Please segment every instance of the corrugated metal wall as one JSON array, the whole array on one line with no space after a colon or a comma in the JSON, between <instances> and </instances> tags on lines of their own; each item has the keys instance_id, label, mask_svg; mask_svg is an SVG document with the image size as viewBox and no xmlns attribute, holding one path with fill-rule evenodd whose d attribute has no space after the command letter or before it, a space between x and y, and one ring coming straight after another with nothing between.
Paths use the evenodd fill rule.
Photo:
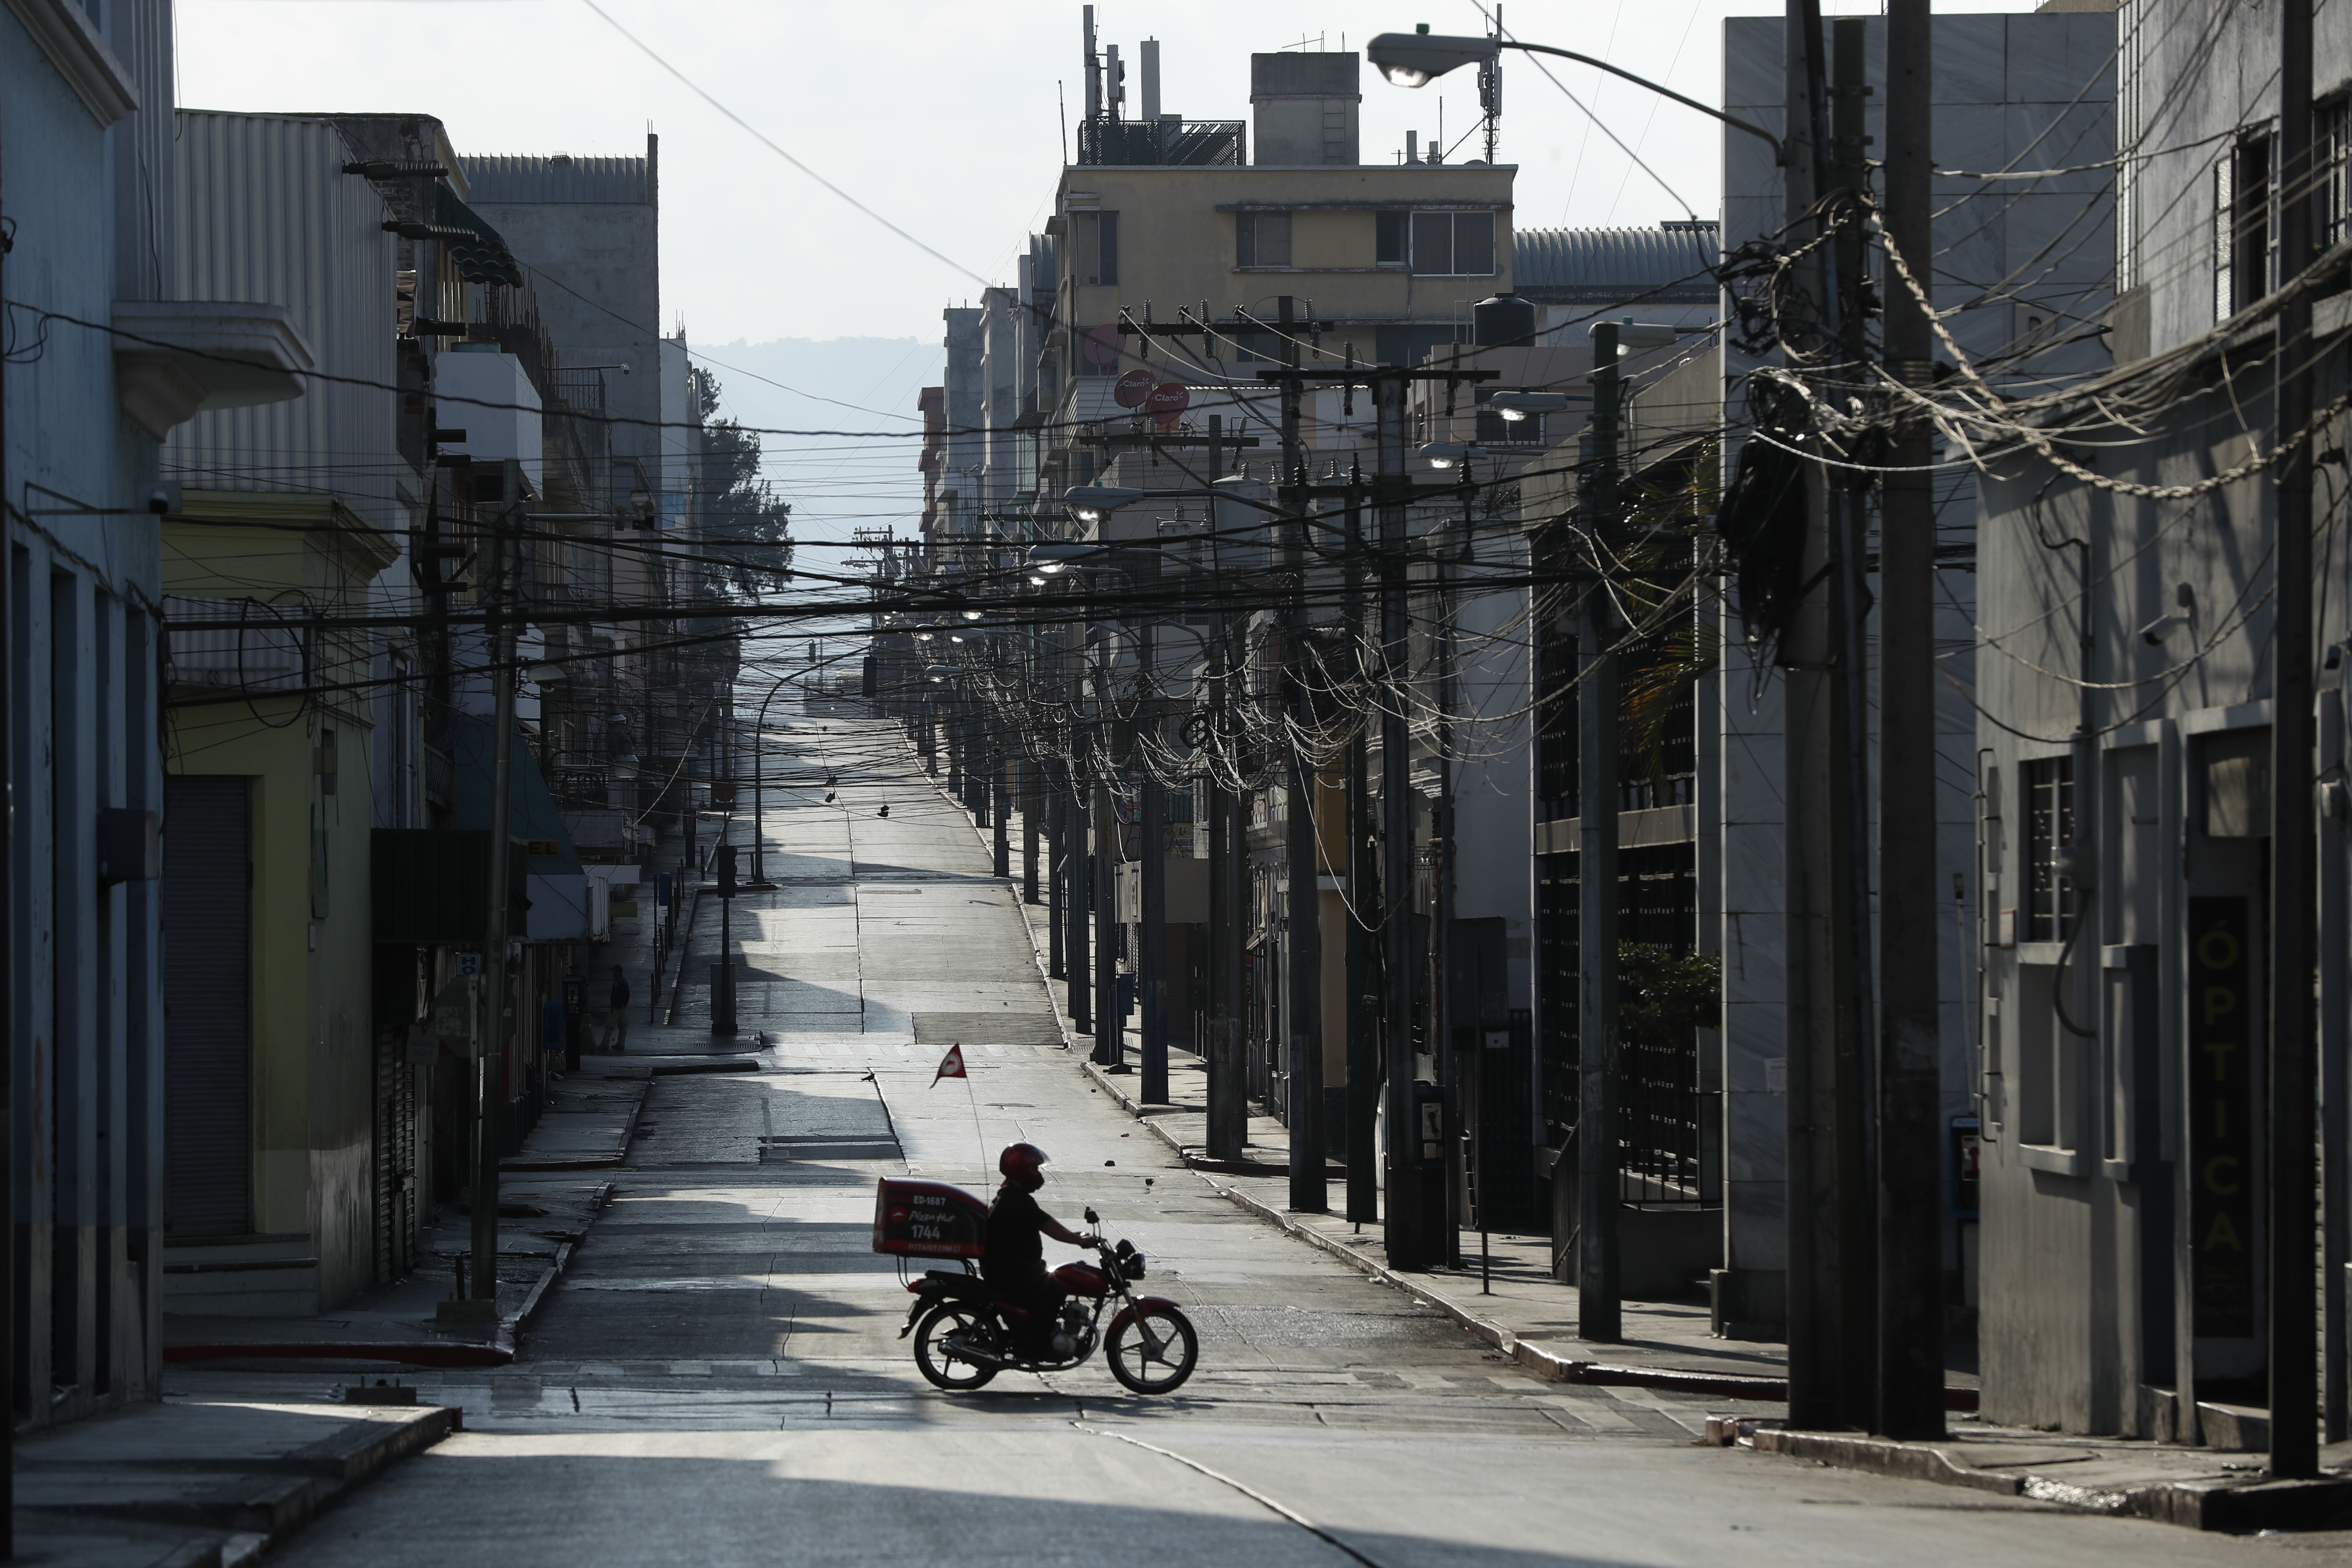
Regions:
<instances>
[{"instance_id":1,"label":"corrugated metal wall","mask_svg":"<svg viewBox=\"0 0 2352 1568\"><path fill-rule=\"evenodd\" d=\"M306 395L288 402L203 414L173 432L163 458L164 473L192 487L332 493L380 527L406 528L408 518L397 503L396 406L394 237L380 228L386 210L370 182L341 171L352 153L333 125L313 118L183 111L178 116L176 181L180 224L175 293L181 300L267 301L285 306L321 372L368 384L312 379Z\"/></svg>"}]
</instances>

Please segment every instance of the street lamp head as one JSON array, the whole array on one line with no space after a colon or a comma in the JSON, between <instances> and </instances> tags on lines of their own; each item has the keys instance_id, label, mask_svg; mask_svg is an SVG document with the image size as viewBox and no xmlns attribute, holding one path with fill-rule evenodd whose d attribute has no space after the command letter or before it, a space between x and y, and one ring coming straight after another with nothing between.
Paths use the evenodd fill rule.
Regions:
<instances>
[{"instance_id":1,"label":"street lamp head","mask_svg":"<svg viewBox=\"0 0 2352 1568\"><path fill-rule=\"evenodd\" d=\"M966 608L961 613L963 618L968 621L976 621L982 618L983 612L977 608Z\"/></svg>"},{"instance_id":2,"label":"street lamp head","mask_svg":"<svg viewBox=\"0 0 2352 1568\"><path fill-rule=\"evenodd\" d=\"M1071 488L1065 492L1064 501L1077 520L1087 522L1098 522L1110 512L1144 498L1146 492L1138 489L1097 485Z\"/></svg>"},{"instance_id":3,"label":"street lamp head","mask_svg":"<svg viewBox=\"0 0 2352 1568\"><path fill-rule=\"evenodd\" d=\"M1480 455L1482 449L1473 445L1433 442L1422 445L1417 455L1428 461L1434 469L1450 469L1469 457Z\"/></svg>"},{"instance_id":4,"label":"street lamp head","mask_svg":"<svg viewBox=\"0 0 2352 1568\"><path fill-rule=\"evenodd\" d=\"M526 677L535 684L546 684L560 681L566 678L568 672L561 663L551 661L537 661L529 665L525 670Z\"/></svg>"},{"instance_id":5,"label":"street lamp head","mask_svg":"<svg viewBox=\"0 0 2352 1568\"><path fill-rule=\"evenodd\" d=\"M1494 395L1489 405L1505 421L1518 422L1532 417L1562 411L1568 406L1567 395L1558 393L1503 392Z\"/></svg>"},{"instance_id":6,"label":"street lamp head","mask_svg":"<svg viewBox=\"0 0 2352 1568\"><path fill-rule=\"evenodd\" d=\"M1068 566L1100 552L1098 546L1085 543L1063 542L1051 542L1034 544L1028 552L1027 563L1035 572L1050 575L1060 573Z\"/></svg>"},{"instance_id":7,"label":"street lamp head","mask_svg":"<svg viewBox=\"0 0 2352 1568\"><path fill-rule=\"evenodd\" d=\"M962 672L959 667L944 665L934 665L928 668L926 673L929 679L934 683L943 683L960 676Z\"/></svg>"},{"instance_id":8,"label":"street lamp head","mask_svg":"<svg viewBox=\"0 0 2352 1568\"><path fill-rule=\"evenodd\" d=\"M1588 331L1597 337L1602 331L1614 331L1621 349L1670 347L1676 342L1677 331L1672 325L1638 323L1628 319L1621 322L1593 322Z\"/></svg>"},{"instance_id":9,"label":"street lamp head","mask_svg":"<svg viewBox=\"0 0 2352 1568\"><path fill-rule=\"evenodd\" d=\"M1418 89L1435 78L1463 66L1489 62L1498 58L1502 45L1497 38L1429 35L1424 25L1415 33L1387 33L1374 37L1367 47L1366 56L1393 86Z\"/></svg>"}]
</instances>

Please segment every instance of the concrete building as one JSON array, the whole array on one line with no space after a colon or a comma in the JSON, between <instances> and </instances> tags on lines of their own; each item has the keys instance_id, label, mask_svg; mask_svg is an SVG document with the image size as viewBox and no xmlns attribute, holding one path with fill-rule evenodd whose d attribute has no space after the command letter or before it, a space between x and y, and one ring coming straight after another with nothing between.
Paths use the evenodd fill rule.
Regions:
<instances>
[{"instance_id":1,"label":"concrete building","mask_svg":"<svg viewBox=\"0 0 2352 1568\"><path fill-rule=\"evenodd\" d=\"M8 848L11 1068L8 1181L16 1223L12 1275L16 1422L41 1426L161 1394L167 1170L165 1005L183 971L165 942L216 916L214 907L174 906L155 879L165 790L159 732L163 573L154 516L173 503L159 477L159 441L199 410L298 397L310 353L284 310L267 296L187 298L176 254L172 7L163 0L120 0L97 23L85 6L52 0L0 12L0 117L13 242L5 261L6 293L19 322L37 323L40 353L13 354L4 372L10 640L5 653L12 830ZM242 1003L236 975L207 995L226 1012Z\"/></svg>"},{"instance_id":2,"label":"concrete building","mask_svg":"<svg viewBox=\"0 0 2352 1568\"><path fill-rule=\"evenodd\" d=\"M2110 360L2100 332L2112 296L2111 210L2105 171L2115 152L2114 14L2070 7L2064 13L1936 17L1933 138L1937 175L1935 303L1953 338L2006 389L2037 391L2103 370ZM1767 650L1755 649L1728 602L1720 625L1721 676L1715 685L1716 779L1701 796L1716 803L1702 830L1720 842L1721 889L1705 915L1723 971L1724 1258L1714 1293L1719 1331L1777 1337L1783 1321L1787 1225L1783 1179L1788 1110L1781 932L1785 891L1780 687ZM1937 478L1938 605L1938 886L1952 889L1941 974L1943 1111L1955 1171L1974 1148L1979 1060L1977 818L1981 776L1969 759L1979 740L1969 687L2007 661L1984 662L1974 623L2008 624L1979 605L1971 562L1979 559L1973 489L1958 453ZM1745 16L1725 22L1726 110L1771 130L1781 124L1786 90L1780 19ZM1727 250L1784 227L1781 185L1769 149L1756 137L1726 130L1723 242ZM1951 1180L1944 1234L1949 1302L1959 1322L1984 1299L1977 1270L1979 1225L1969 1187ZM1734 345L1723 357L1728 475L1748 416L1748 358ZM1883 22L1861 22L1866 80L1883 96ZM1982 1344L2014 1342L1988 1308ZM1982 177L2052 168L2068 172L2033 180ZM1883 137L1879 96L1867 108L1869 133ZM1741 300L1727 299L1726 320L1737 321ZM2031 1267L2067 1268L2053 1253Z\"/></svg>"},{"instance_id":3,"label":"concrete building","mask_svg":"<svg viewBox=\"0 0 2352 1568\"><path fill-rule=\"evenodd\" d=\"M2272 855L2317 855L2320 902L2305 912L2318 937L2324 1235L2310 1267L2323 1320L2320 1389L2327 1439L2345 1436L2347 1416L2347 875L2345 522L2330 489L2341 416L2316 435L2317 690L2315 815L2274 823L2269 802L2278 638L2272 595L2279 473L2271 466L2231 479L2236 465L2278 452L2276 291L2295 271L2277 247L2279 9L2128 0L2115 20L2120 146L2144 154L2118 165L2113 371L2032 418L2063 437L2061 465L2025 450L2002 452L1981 479L1977 847L1985 895L1972 998L1981 1046L1973 1084L1982 1108L1984 1405L1990 1417L2057 1428L2262 1447L2273 1347L2268 1338L2272 1227L2263 1162L2281 1130L2269 1115ZM2352 18L2326 6L2316 12L2317 150L2316 246L2339 246L2347 234L2345 77L2352 71ZM2352 377L2352 315L2337 279L2314 305L2314 403L2325 410Z\"/></svg>"}]
</instances>

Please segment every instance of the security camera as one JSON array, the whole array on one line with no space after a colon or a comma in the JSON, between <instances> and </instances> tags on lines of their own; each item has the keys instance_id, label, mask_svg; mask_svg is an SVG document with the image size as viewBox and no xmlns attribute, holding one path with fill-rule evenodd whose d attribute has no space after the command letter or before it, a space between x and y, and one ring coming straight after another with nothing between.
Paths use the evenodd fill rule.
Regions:
<instances>
[{"instance_id":1,"label":"security camera","mask_svg":"<svg viewBox=\"0 0 2352 1568\"><path fill-rule=\"evenodd\" d=\"M142 497L145 510L152 514L162 516L179 512L182 508L182 486L176 482L159 481L147 487Z\"/></svg>"}]
</instances>

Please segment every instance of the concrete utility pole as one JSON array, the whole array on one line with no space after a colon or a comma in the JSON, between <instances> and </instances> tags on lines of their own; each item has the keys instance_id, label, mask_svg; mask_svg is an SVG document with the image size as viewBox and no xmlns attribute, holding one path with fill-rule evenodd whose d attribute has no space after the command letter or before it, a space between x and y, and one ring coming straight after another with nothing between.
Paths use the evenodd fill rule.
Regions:
<instances>
[{"instance_id":1,"label":"concrete utility pole","mask_svg":"<svg viewBox=\"0 0 2352 1568\"><path fill-rule=\"evenodd\" d=\"M1207 1076L1206 1137L1211 1159L1240 1160L1246 1147L1246 1101L1241 1047L1242 1010L1241 923L1244 918L1244 875L1247 857L1237 796L1213 774L1210 790L1210 995ZM1214 617L1211 754L1220 752L1228 731L1226 710L1237 671L1230 646L1228 617L1221 610Z\"/></svg>"},{"instance_id":2,"label":"concrete utility pole","mask_svg":"<svg viewBox=\"0 0 2352 1568\"><path fill-rule=\"evenodd\" d=\"M1048 858L1045 884L1048 935L1048 979L1066 980L1067 973L1065 959L1066 910L1065 894L1068 871L1068 844L1063 793L1047 778L1041 778L1034 787L1035 796L1045 801L1047 818L1046 851ZM1041 773L1051 764L1040 764Z\"/></svg>"},{"instance_id":3,"label":"concrete utility pole","mask_svg":"<svg viewBox=\"0 0 2352 1568\"><path fill-rule=\"evenodd\" d=\"M2317 1022L2314 993L2317 892L2314 806L2314 721L2312 442L2294 444L2278 466L2275 503L2276 605L2270 909L2273 1038L2270 1085L2268 1331L2271 1475L2306 1479L2319 1474L2315 1252ZM2280 251L2284 283L2296 279L2315 256L2312 205L2314 0L2284 0L2280 12ZM2286 295L2278 318L2277 438L2293 441L2313 419L2310 295L2298 289Z\"/></svg>"},{"instance_id":4,"label":"concrete utility pole","mask_svg":"<svg viewBox=\"0 0 2352 1568\"><path fill-rule=\"evenodd\" d=\"M1096 1031L1093 1060L1109 1072L1129 1071L1124 1057L1124 1024L1119 1005L1117 967L1119 908L1116 879L1121 847L1112 782L1109 776L1099 776L1094 786L1095 844L1093 889L1097 920L1095 941ZM1108 671L1100 692L1106 710L1109 704ZM1106 769L1116 765L1112 759L1106 759Z\"/></svg>"},{"instance_id":5,"label":"concrete utility pole","mask_svg":"<svg viewBox=\"0 0 2352 1568\"><path fill-rule=\"evenodd\" d=\"M1071 843L1068 871L1068 934L1065 942L1069 1011L1075 1033L1094 1034L1094 988L1089 942L1092 850L1089 841L1087 801L1078 763L1071 763L1065 817Z\"/></svg>"},{"instance_id":6,"label":"concrete utility pole","mask_svg":"<svg viewBox=\"0 0 2352 1568\"><path fill-rule=\"evenodd\" d=\"M1280 384L1285 485L1281 502L1293 520L1285 528L1285 567L1292 584L1283 616L1283 667L1294 739L1288 749L1289 800L1286 821L1287 925L1286 1004L1289 1068L1289 1207L1296 1212L1324 1213L1328 1207L1322 1110L1321 952L1317 835L1314 810L1316 763L1295 736L1314 721L1305 679L1306 580L1310 557L1305 517L1310 503L1300 429L1302 384L1294 378ZM1284 363L1294 370L1299 365L1292 296L1278 299Z\"/></svg>"},{"instance_id":7,"label":"concrete utility pole","mask_svg":"<svg viewBox=\"0 0 2352 1568\"><path fill-rule=\"evenodd\" d=\"M1140 778L1140 916L1136 968L1141 1030L1141 1065L1139 1098L1143 1104L1169 1102L1166 995L1166 873L1165 788L1148 774ZM1157 690L1155 637L1150 621L1141 626L1142 665L1148 689ZM1147 698L1142 710L1155 724L1163 717L1157 698Z\"/></svg>"},{"instance_id":8,"label":"concrete utility pole","mask_svg":"<svg viewBox=\"0 0 2352 1568\"><path fill-rule=\"evenodd\" d=\"M1859 1021L1853 1015L1850 801L1843 762L1847 736L1842 693L1839 564L1828 476L1819 462L1807 468L1806 528L1796 577L1804 586L1781 633L1780 656L1784 676L1785 942L1787 1077L1788 1334L1790 1423L1805 1428L1836 1427L1866 1418L1871 1324L1848 1311L1855 1197L1846 1178L1860 1119L1853 1073ZM1790 243L1801 244L1816 233L1815 197L1829 186L1826 63L1819 0L1789 0L1783 33L1787 79L1783 174ZM1837 283L1823 247L1795 264L1795 289L1817 306L1822 331L1816 350L1835 345ZM1857 1347L1866 1373L1860 1384L1848 1375Z\"/></svg>"},{"instance_id":9,"label":"concrete utility pole","mask_svg":"<svg viewBox=\"0 0 2352 1568\"><path fill-rule=\"evenodd\" d=\"M520 503L508 506L492 523L494 607L489 627L490 678L494 692L483 982L487 994L480 1026L477 1030L476 1138L469 1191L472 1250L469 1298L488 1304L494 1322L498 1283L499 1158L498 1093L504 1055L509 976L511 815L510 806L516 689L516 551L513 531Z\"/></svg>"},{"instance_id":10,"label":"concrete utility pole","mask_svg":"<svg viewBox=\"0 0 2352 1568\"><path fill-rule=\"evenodd\" d=\"M1345 932L1347 1050L1346 1217L1358 1225L1378 1221L1381 1173L1373 1148L1380 1088L1375 984L1376 955L1367 918L1372 913L1371 889L1379 879L1371 850L1367 794L1369 750L1363 728L1358 727L1345 747L1345 876L1349 916ZM1368 642L1361 486L1351 479L1345 506L1349 637L1353 658L1364 661Z\"/></svg>"},{"instance_id":11,"label":"concrete utility pole","mask_svg":"<svg viewBox=\"0 0 2352 1568\"><path fill-rule=\"evenodd\" d=\"M1382 1032L1386 1073L1386 1196L1383 1236L1386 1262L1393 1268L1427 1268L1433 1250L1426 1245L1419 1128L1414 1099L1415 1058L1412 1024L1412 867L1409 726L1397 701L1381 703L1382 846ZM1397 374L1374 374L1373 378L1378 447L1380 574L1380 660L1383 677L1392 689L1410 677L1410 658L1405 559L1408 542L1403 496L1409 481L1404 466L1406 378Z\"/></svg>"},{"instance_id":12,"label":"concrete utility pole","mask_svg":"<svg viewBox=\"0 0 2352 1568\"><path fill-rule=\"evenodd\" d=\"M1614 324L1598 323L1591 330L1592 453L1581 513L1592 575L1578 600L1579 828L1579 947L1580 951L1578 1173L1579 1217L1579 1338L1613 1343L1622 1336L1618 1221L1622 1202L1617 1099L1618 1056L1619 658L1614 646L1620 631L1603 574L1601 538L1616 519L1620 331Z\"/></svg>"},{"instance_id":13,"label":"concrete utility pole","mask_svg":"<svg viewBox=\"0 0 2352 1568\"><path fill-rule=\"evenodd\" d=\"M1024 758L1016 763L1023 824L1023 902L1033 907L1040 902L1039 870L1040 847L1039 801L1041 793L1037 784L1037 767L1034 761Z\"/></svg>"},{"instance_id":14,"label":"concrete utility pole","mask_svg":"<svg viewBox=\"0 0 2352 1568\"><path fill-rule=\"evenodd\" d=\"M1927 420L1905 409L1897 422L1890 468L1880 480L1879 925L1878 1282L1876 1432L1911 1441L1945 1435L1940 1089L1939 946L1937 926L1934 555L1933 437ZM1933 274L1931 0L1889 0L1885 26L1885 226L1887 240L1921 280ZM1932 379L1933 335L1926 309L1891 277L1884 291L1884 348L1890 376L1922 388Z\"/></svg>"}]
</instances>

